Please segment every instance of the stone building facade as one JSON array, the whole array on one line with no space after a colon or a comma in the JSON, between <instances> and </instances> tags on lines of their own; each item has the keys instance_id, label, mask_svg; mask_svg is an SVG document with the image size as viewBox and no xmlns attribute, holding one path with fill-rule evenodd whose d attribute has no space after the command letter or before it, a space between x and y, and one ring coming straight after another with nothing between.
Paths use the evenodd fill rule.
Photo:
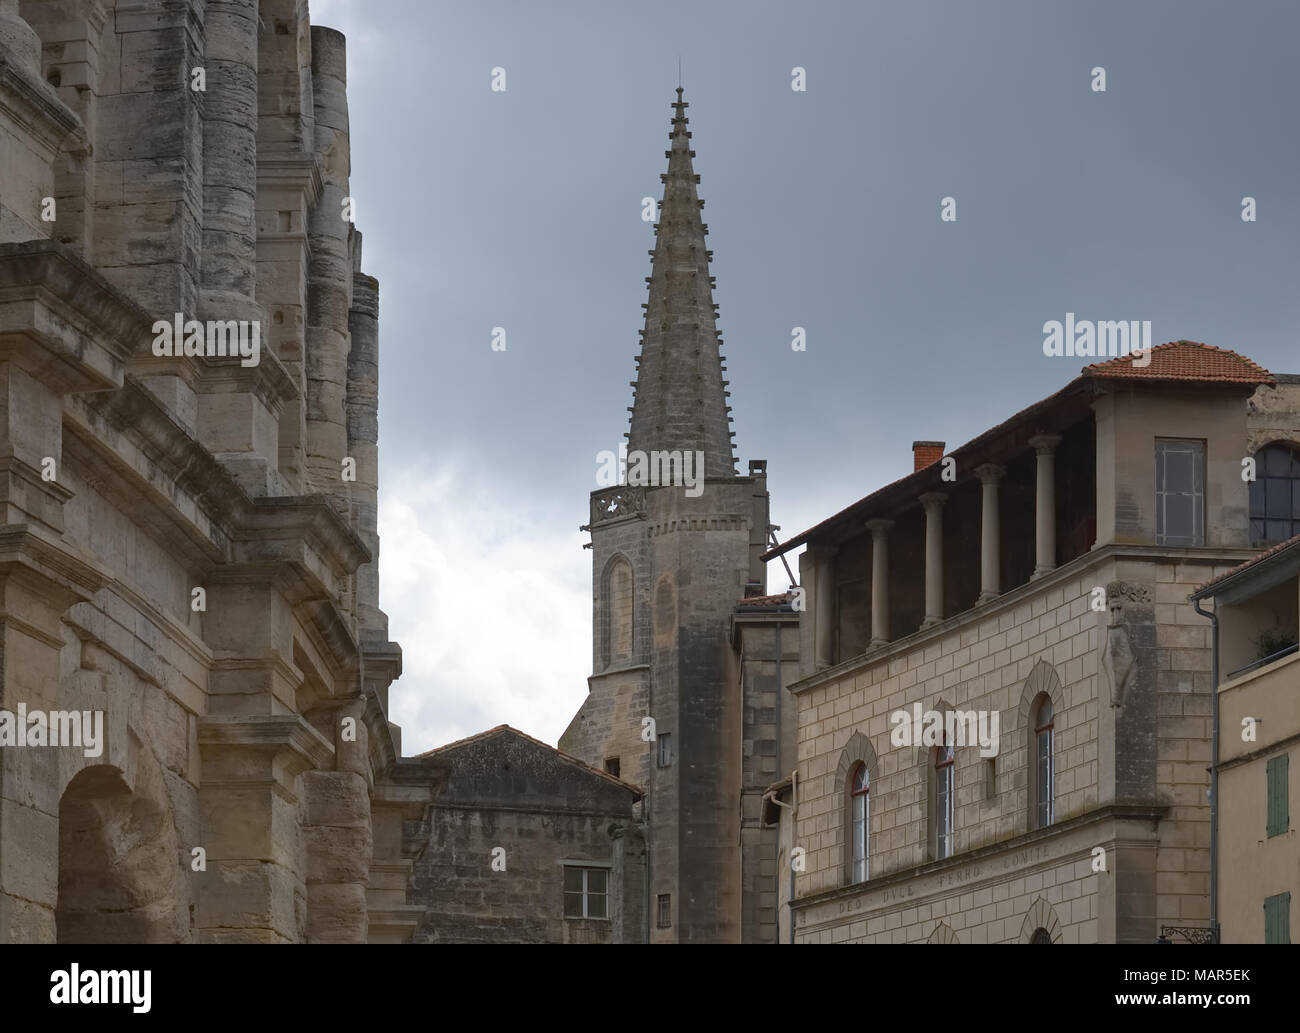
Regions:
<instances>
[{"instance_id":1,"label":"stone building facade","mask_svg":"<svg viewBox=\"0 0 1300 1033\"><path fill-rule=\"evenodd\" d=\"M1211 634L1217 638L1219 727L1217 911L1222 943L1292 943L1300 925L1300 833L1292 801L1300 799L1300 603L1300 535L1217 578L1194 593L1195 601L1213 601ZM1300 481L1300 443L1292 439L1290 451L1293 504ZM1271 466L1281 478L1281 463Z\"/></svg>"},{"instance_id":2,"label":"stone building facade","mask_svg":"<svg viewBox=\"0 0 1300 1033\"><path fill-rule=\"evenodd\" d=\"M1152 348L1145 366L1126 356L1091 366L1065 388L950 453L920 445L914 471L768 553L769 557L806 543L800 577L810 604L802 627L801 677L791 688L799 712L795 775L775 788L767 817L780 823L782 848L797 856L791 894L781 879L773 890L791 901L795 942L1154 942L1163 927L1209 927L1211 654L1210 627L1188 600L1198 586L1255 555L1267 543L1259 501L1243 477L1243 464L1271 442L1300 440L1296 387L1237 355L1188 341Z\"/></svg>"},{"instance_id":3,"label":"stone building facade","mask_svg":"<svg viewBox=\"0 0 1300 1033\"><path fill-rule=\"evenodd\" d=\"M408 822L408 851L415 859L411 898L426 910L412 941L418 943L634 943L643 941L646 893L644 840L638 833L634 812L642 794L635 788L505 725L423 754L417 760L432 765L431 779L441 786L421 822Z\"/></svg>"},{"instance_id":4,"label":"stone building facade","mask_svg":"<svg viewBox=\"0 0 1300 1033\"><path fill-rule=\"evenodd\" d=\"M405 940L423 912L405 901L411 859L402 855L402 820L422 814L430 773L400 759L400 733L387 719L389 688L402 666L377 597L377 283L362 272L361 238L347 217L349 151L344 38L309 22L305 0L0 0L0 506L0 712L52 723L71 713L104 722L94 748L7 743L0 750L0 941L16 942L259 942Z\"/></svg>"}]
</instances>

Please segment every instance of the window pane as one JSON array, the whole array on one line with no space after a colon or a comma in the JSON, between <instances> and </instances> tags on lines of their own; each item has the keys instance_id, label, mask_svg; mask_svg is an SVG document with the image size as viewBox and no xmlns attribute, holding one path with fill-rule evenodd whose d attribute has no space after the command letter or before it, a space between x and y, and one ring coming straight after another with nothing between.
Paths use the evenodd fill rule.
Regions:
<instances>
[{"instance_id":1,"label":"window pane","mask_svg":"<svg viewBox=\"0 0 1300 1033\"><path fill-rule=\"evenodd\" d=\"M1189 492L1194 490L1193 467L1193 457L1190 452L1174 447L1167 447L1165 454L1164 477L1164 490L1168 492Z\"/></svg>"},{"instance_id":2,"label":"window pane","mask_svg":"<svg viewBox=\"0 0 1300 1033\"><path fill-rule=\"evenodd\" d=\"M571 893L565 892L565 918L579 918L583 917L583 895L580 893Z\"/></svg>"},{"instance_id":3,"label":"window pane","mask_svg":"<svg viewBox=\"0 0 1300 1033\"><path fill-rule=\"evenodd\" d=\"M1174 495L1167 495L1165 499L1165 525L1164 529L1166 538L1190 539L1194 533L1194 500L1192 496Z\"/></svg>"},{"instance_id":4,"label":"window pane","mask_svg":"<svg viewBox=\"0 0 1300 1033\"><path fill-rule=\"evenodd\" d=\"M603 919L607 917L607 897L603 894L589 895L588 900L588 913L587 917Z\"/></svg>"},{"instance_id":5,"label":"window pane","mask_svg":"<svg viewBox=\"0 0 1300 1033\"><path fill-rule=\"evenodd\" d=\"M1258 479L1249 483L1249 510L1251 515L1255 517L1262 517L1264 513L1265 491L1265 480Z\"/></svg>"},{"instance_id":6,"label":"window pane","mask_svg":"<svg viewBox=\"0 0 1300 1033\"><path fill-rule=\"evenodd\" d=\"M1291 518L1300 519L1300 478L1291 482L1292 486L1292 503L1290 512Z\"/></svg>"},{"instance_id":7,"label":"window pane","mask_svg":"<svg viewBox=\"0 0 1300 1033\"><path fill-rule=\"evenodd\" d=\"M1250 533L1251 539L1257 541L1266 538L1267 534L1265 523L1262 519L1252 519L1250 522Z\"/></svg>"},{"instance_id":8,"label":"window pane","mask_svg":"<svg viewBox=\"0 0 1300 1033\"><path fill-rule=\"evenodd\" d=\"M1291 525L1290 521L1284 521L1270 520L1265 522L1266 532L1264 537L1268 540L1283 541L1290 537L1290 531Z\"/></svg>"},{"instance_id":9,"label":"window pane","mask_svg":"<svg viewBox=\"0 0 1300 1033\"><path fill-rule=\"evenodd\" d=\"M1265 516L1290 516L1291 490L1291 481L1278 478L1271 478L1264 481L1265 493Z\"/></svg>"},{"instance_id":10,"label":"window pane","mask_svg":"<svg viewBox=\"0 0 1300 1033\"><path fill-rule=\"evenodd\" d=\"M607 887L608 871L601 869L589 869L587 872L587 886L589 894L607 894Z\"/></svg>"},{"instance_id":11,"label":"window pane","mask_svg":"<svg viewBox=\"0 0 1300 1033\"><path fill-rule=\"evenodd\" d=\"M567 892L576 892L581 893L583 888L582 877L582 870L575 867L564 867L564 890Z\"/></svg>"},{"instance_id":12,"label":"window pane","mask_svg":"<svg viewBox=\"0 0 1300 1033\"><path fill-rule=\"evenodd\" d=\"M1290 450L1279 446L1271 446L1261 451L1262 462L1257 462L1257 476L1279 477L1283 478L1292 476L1292 468L1293 458Z\"/></svg>"}]
</instances>

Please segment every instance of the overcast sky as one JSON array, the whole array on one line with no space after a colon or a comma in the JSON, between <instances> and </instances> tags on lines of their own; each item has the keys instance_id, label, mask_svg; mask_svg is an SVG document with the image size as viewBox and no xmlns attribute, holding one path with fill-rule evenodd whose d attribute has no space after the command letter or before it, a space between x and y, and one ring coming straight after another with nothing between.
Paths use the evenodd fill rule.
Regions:
<instances>
[{"instance_id":1,"label":"overcast sky","mask_svg":"<svg viewBox=\"0 0 1300 1033\"><path fill-rule=\"evenodd\" d=\"M914 438L960 444L1069 382L1087 360L1043 356L1044 322L1065 319L1151 320L1154 343L1186 338L1237 350L1276 372L1299 372L1300 244L1299 3L1281 2L897 0L889 3L554 0L311 0L312 21L348 35L353 184L367 271L381 280L380 459L381 602L406 661L391 700L408 755L505 722L553 744L584 699L590 670L591 568L582 533L601 449L616 449L626 429L654 232L641 218L641 198L660 195L679 57L713 261L741 472L751 457L768 459L773 518L785 539L910 470ZM956 222L940 221L941 198L956 199ZM793 327L807 328L807 351L791 350ZM779 562L768 573L773 592L788 587ZM1255 198L1257 222L1242 221L1242 198ZM795 66L806 69L806 92L790 89ZM506 328L506 351L490 348L496 326ZM1105 92L1093 91L1093 68L1105 68ZM490 89L496 67L505 69L505 92Z\"/></svg>"}]
</instances>

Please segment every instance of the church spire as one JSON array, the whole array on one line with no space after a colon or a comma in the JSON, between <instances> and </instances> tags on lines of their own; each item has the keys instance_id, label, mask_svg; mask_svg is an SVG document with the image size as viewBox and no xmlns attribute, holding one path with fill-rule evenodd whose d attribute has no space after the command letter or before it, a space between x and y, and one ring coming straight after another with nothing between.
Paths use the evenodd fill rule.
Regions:
<instances>
[{"instance_id":1,"label":"church spire","mask_svg":"<svg viewBox=\"0 0 1300 1033\"><path fill-rule=\"evenodd\" d=\"M703 223L692 163L683 90L678 86L666 175L661 176L664 186L649 286L649 293L628 438L628 450L703 450L706 477L733 476L735 463L720 346Z\"/></svg>"}]
</instances>

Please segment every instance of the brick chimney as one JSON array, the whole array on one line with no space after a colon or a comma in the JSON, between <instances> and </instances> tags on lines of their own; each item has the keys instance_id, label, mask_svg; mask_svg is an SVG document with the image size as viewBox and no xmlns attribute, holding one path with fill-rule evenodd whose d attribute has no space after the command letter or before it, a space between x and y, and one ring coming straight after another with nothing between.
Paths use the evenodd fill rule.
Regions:
<instances>
[{"instance_id":1,"label":"brick chimney","mask_svg":"<svg viewBox=\"0 0 1300 1033\"><path fill-rule=\"evenodd\" d=\"M939 441L914 441L912 446L914 458L914 472L921 470L941 460L944 454L945 442Z\"/></svg>"}]
</instances>

